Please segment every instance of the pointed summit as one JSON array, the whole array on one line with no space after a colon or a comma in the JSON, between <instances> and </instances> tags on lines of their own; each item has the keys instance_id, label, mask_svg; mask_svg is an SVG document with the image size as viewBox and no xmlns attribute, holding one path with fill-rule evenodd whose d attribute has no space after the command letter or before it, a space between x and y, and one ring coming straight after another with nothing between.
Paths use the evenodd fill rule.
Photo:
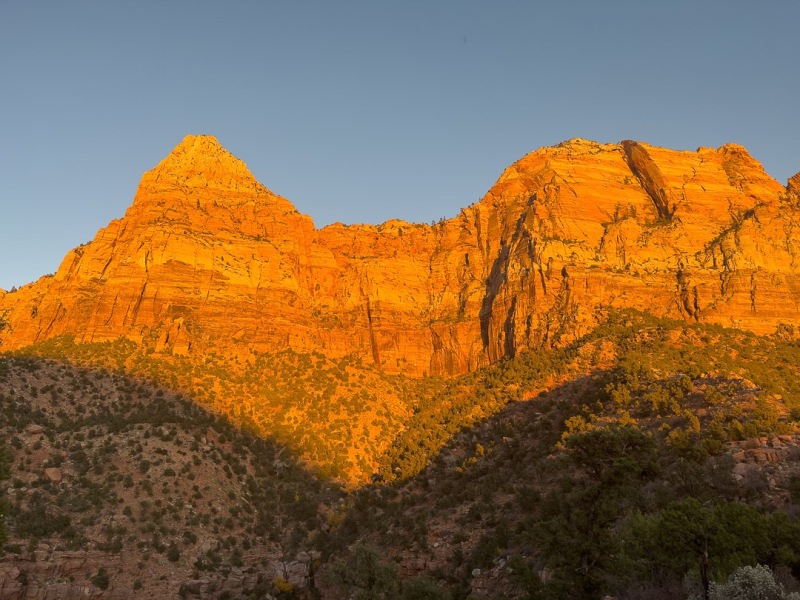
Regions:
<instances>
[{"instance_id":1,"label":"pointed summit","mask_svg":"<svg viewBox=\"0 0 800 600\"><path fill-rule=\"evenodd\" d=\"M213 135L187 135L157 166L143 175L133 203L125 217L131 222L146 224L163 220L193 223L201 229L223 227L248 231L254 228L256 236L261 230L258 224L265 220L282 220L281 215L297 213L295 207L285 199L276 195L259 183L243 162L224 148Z\"/></svg>"},{"instance_id":2,"label":"pointed summit","mask_svg":"<svg viewBox=\"0 0 800 600\"><path fill-rule=\"evenodd\" d=\"M155 181L161 182L166 179L168 183L190 186L199 186L220 189L231 189L240 190L261 187L247 167L245 163L226 150L213 135L188 135L147 175L151 175Z\"/></svg>"},{"instance_id":3,"label":"pointed summit","mask_svg":"<svg viewBox=\"0 0 800 600\"><path fill-rule=\"evenodd\" d=\"M215 136L209 135L195 135L189 134L178 144L162 162L169 161L179 163L184 160L199 156L204 156L208 157L217 156L228 155L232 156L219 142Z\"/></svg>"}]
</instances>

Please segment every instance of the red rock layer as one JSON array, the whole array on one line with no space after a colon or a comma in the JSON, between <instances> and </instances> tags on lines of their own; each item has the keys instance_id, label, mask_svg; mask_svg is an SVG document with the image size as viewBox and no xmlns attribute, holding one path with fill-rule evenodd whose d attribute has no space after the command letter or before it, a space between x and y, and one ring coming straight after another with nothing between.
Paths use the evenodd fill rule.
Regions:
<instances>
[{"instance_id":1,"label":"red rock layer","mask_svg":"<svg viewBox=\"0 0 800 600\"><path fill-rule=\"evenodd\" d=\"M0 341L6 350L67 333L85 342L127 337L165 353L203 354L212 351L231 357L290 348L300 352L317 350L334 357L357 352L392 372L456 374L525 349L566 341L592 328L603 306L629 307L768 333L800 317L799 232L800 179L793 177L786 188L768 176L743 147L731 145L694 152L674 151L629 141L608 145L577 139L531 153L508 168L483 199L453 218L431 226L392 221L379 226L335 224L318 230L286 200L259 185L244 165L209 136L188 136L155 169L145 174L127 215L100 230L93 241L68 253L57 273L10 293L0 292Z\"/></svg>"}]
</instances>

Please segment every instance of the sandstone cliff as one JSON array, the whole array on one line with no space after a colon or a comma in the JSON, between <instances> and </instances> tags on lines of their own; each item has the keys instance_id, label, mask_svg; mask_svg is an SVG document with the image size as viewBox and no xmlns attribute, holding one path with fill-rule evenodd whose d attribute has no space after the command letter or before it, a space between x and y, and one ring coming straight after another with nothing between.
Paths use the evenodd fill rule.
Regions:
<instances>
[{"instance_id":1,"label":"sandstone cliff","mask_svg":"<svg viewBox=\"0 0 800 600\"><path fill-rule=\"evenodd\" d=\"M127 337L160 353L203 355L213 351L227 357L247 358L252 351L320 351L331 357L357 353L389 372L457 374L525 349L567 341L593 327L603 306L628 306L692 320L716 322L766 334L800 317L800 229L800 184L796 175L786 188L771 178L741 145L678 152L631 141L606 145L578 139L532 152L507 169L483 199L452 218L431 226L392 221L377 226L336 224L317 230L310 218L257 182L244 165L209 136L188 136L154 169L145 174L127 214L98 232L94 240L68 253L56 274L0 297L0 344L9 350L59 335L73 335L79 343Z\"/></svg>"}]
</instances>

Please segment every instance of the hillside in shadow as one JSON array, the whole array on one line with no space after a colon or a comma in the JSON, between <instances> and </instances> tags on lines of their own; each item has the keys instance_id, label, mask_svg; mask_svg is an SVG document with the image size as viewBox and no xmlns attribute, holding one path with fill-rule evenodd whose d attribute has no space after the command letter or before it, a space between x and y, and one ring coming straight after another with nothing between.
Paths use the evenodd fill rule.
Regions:
<instances>
[{"instance_id":1,"label":"hillside in shadow","mask_svg":"<svg viewBox=\"0 0 800 600\"><path fill-rule=\"evenodd\" d=\"M109 590L122 597L175 597L179 595L259 597L278 586L306 588L317 556L313 551L313 538L326 524L326 515L343 495L340 489L309 474L284 446L239 428L179 394L122 375L34 358L0 357L0 406L8 476L0 489L7 505L7 538L0 561L0 596L7 598L56 593L68 597Z\"/></svg>"},{"instance_id":2,"label":"hillside in shadow","mask_svg":"<svg viewBox=\"0 0 800 600\"><path fill-rule=\"evenodd\" d=\"M162 369L122 343L87 345L52 341L0 358L0 425L5 457L6 539L0 559L0 591L4 597L112 591L119 597L368 598L598 598L608 593L619 599L686 598L712 581L722 582L743 565L768 564L787 589L794 589L800 571L799 346L789 327L771 337L623 311L610 313L596 330L566 347L524 353L463 377L409 379L384 375L353 361L333 366L322 357L284 353L263 357L252 366L227 367L223 361L195 365L178 360ZM394 387L406 411L404 418L378 411L394 428L369 469L371 483L354 486L303 453L310 439L345 452L372 407L356 388L378 381ZM243 387L262 400L229 420L213 412L218 403L232 404ZM286 414L303 415L291 428L269 433L269 423L287 423ZM352 410L351 418L331 424L328 416ZM189 383L198 397L175 392ZM272 415L263 424L251 414Z\"/></svg>"}]
</instances>

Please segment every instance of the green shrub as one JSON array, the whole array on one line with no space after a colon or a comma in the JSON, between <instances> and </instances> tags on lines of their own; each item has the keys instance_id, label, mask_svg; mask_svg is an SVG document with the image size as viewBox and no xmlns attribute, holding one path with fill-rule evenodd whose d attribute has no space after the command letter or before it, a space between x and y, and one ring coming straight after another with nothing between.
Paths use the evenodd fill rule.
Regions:
<instances>
[{"instance_id":1,"label":"green shrub","mask_svg":"<svg viewBox=\"0 0 800 600\"><path fill-rule=\"evenodd\" d=\"M168 548L166 553L167 557L170 562L177 562L180 557L180 552L175 542L172 542Z\"/></svg>"},{"instance_id":2,"label":"green shrub","mask_svg":"<svg viewBox=\"0 0 800 600\"><path fill-rule=\"evenodd\" d=\"M745 566L734 571L727 581L722 584L711 583L709 589L708 600L800 600L800 593L786 593L782 585L776 582L773 574L769 567L761 565L754 566Z\"/></svg>"},{"instance_id":3,"label":"green shrub","mask_svg":"<svg viewBox=\"0 0 800 600\"><path fill-rule=\"evenodd\" d=\"M101 567L98 572L98 573L91 577L91 581L93 585L102 590L108 589L110 582L110 580L105 568Z\"/></svg>"}]
</instances>

